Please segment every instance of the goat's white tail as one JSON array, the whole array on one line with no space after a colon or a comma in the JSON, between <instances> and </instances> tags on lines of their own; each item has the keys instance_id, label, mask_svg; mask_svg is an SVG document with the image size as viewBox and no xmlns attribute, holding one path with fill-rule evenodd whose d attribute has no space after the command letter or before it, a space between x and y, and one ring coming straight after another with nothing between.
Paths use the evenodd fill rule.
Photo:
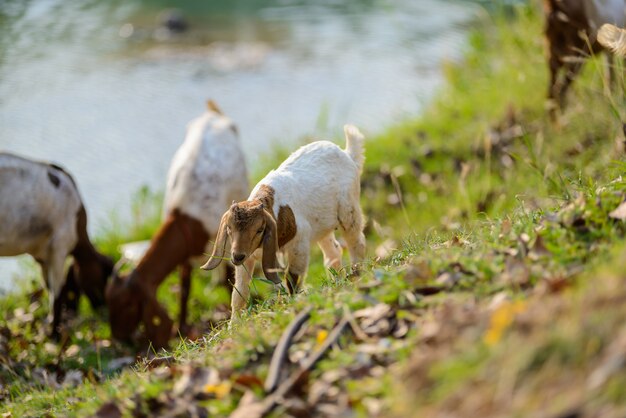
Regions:
<instances>
[{"instance_id":1,"label":"goat's white tail","mask_svg":"<svg viewBox=\"0 0 626 418\"><path fill-rule=\"evenodd\" d=\"M615 55L623 57L626 56L626 30L617 27L611 24L604 24L600 29L598 33L597 38L601 45L612 51Z\"/></svg>"},{"instance_id":2,"label":"goat's white tail","mask_svg":"<svg viewBox=\"0 0 626 418\"><path fill-rule=\"evenodd\" d=\"M345 150L351 158L357 165L360 173L362 171L365 158L364 155L364 137L357 127L348 124L344 126L344 131L346 139L346 148Z\"/></svg>"}]
</instances>

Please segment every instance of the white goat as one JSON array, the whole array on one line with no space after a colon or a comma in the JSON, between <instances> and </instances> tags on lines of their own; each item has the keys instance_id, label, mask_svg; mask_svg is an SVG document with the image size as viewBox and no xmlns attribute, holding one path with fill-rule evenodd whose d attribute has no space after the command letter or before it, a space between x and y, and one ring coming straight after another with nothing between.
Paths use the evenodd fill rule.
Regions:
<instances>
[{"instance_id":1,"label":"white goat","mask_svg":"<svg viewBox=\"0 0 626 418\"><path fill-rule=\"evenodd\" d=\"M302 147L296 151L274 171L270 173L255 186L247 201L233 204L223 216L212 256L202 268L211 269L216 268L224 257L227 237L232 240L231 261L235 266L236 281L231 300L233 319L241 311L249 296L249 285L255 262L260 256L265 277L278 285L281 281L278 273L277 251L286 254L288 262L287 286L292 294L297 290L298 280L307 270L311 243L317 242L323 253L325 265L339 268L341 264L341 249L334 236L334 231L338 226L342 229L353 264L362 261L365 254L365 238L363 234L363 220L359 202L360 192L360 175L364 160L363 136L356 127L347 124L344 128L346 140L345 151L329 141L317 141Z\"/></svg>"},{"instance_id":2,"label":"white goat","mask_svg":"<svg viewBox=\"0 0 626 418\"><path fill-rule=\"evenodd\" d=\"M128 340L143 320L147 338L158 348L165 346L169 340L172 322L156 299L156 290L162 282L177 266L181 267L181 286L180 333L185 333L191 270L191 259L203 255L210 244L210 238L217 235L222 214L233 201L245 198L249 190L246 165L235 125L232 120L224 115L214 102L209 101L207 111L189 123L185 140L174 156L168 174L164 204L164 220L135 269L126 277L121 277L116 273L107 290L107 302L109 306L111 330L114 337L121 340ZM232 266L225 275L232 275ZM154 321L155 316L161 320Z\"/></svg>"},{"instance_id":3,"label":"white goat","mask_svg":"<svg viewBox=\"0 0 626 418\"><path fill-rule=\"evenodd\" d=\"M89 239L87 232L87 216L76 184L71 176L60 167L52 164L30 160L11 154L2 152L0 156L0 256L14 256L26 253L32 255L41 266L45 282L49 291L50 310L53 314L52 336L57 338L62 305L66 303L76 305L76 300L67 300L72 297L68 292L84 291L94 306L104 303L104 291L107 279L112 269L112 261L96 251ZM74 257L74 262L64 279L64 262L70 254Z\"/></svg>"}]
</instances>

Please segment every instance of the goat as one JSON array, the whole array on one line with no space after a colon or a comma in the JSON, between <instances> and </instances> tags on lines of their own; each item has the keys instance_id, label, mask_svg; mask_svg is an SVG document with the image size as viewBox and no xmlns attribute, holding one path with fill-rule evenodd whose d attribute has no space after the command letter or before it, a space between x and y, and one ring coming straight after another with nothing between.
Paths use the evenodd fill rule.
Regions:
<instances>
[{"instance_id":1,"label":"goat","mask_svg":"<svg viewBox=\"0 0 626 418\"><path fill-rule=\"evenodd\" d=\"M261 256L263 272L266 278L276 284L282 283L278 271L277 251L286 254L288 262L287 286L291 294L296 293L299 279L307 271L311 243L317 242L323 253L325 266L337 269L341 266L341 248L334 235L334 230L339 227L343 230L353 265L362 261L365 254L365 238L363 232L363 218L359 203L360 191L360 174L363 168L364 156L363 136L356 127L347 124L344 128L346 140L345 151L329 141L317 141L302 147L296 151L275 170L266 175L255 187L246 201L232 204L222 217L217 238L211 257L202 268L208 270L216 268L224 257L227 238L232 240L230 261L235 265L235 285L231 298L232 318L236 317L245 305L250 293L249 285L256 260Z\"/></svg>"},{"instance_id":2,"label":"goat","mask_svg":"<svg viewBox=\"0 0 626 418\"><path fill-rule=\"evenodd\" d=\"M166 347L171 334L172 322L156 298L157 289L170 272L180 265L181 291L179 327L182 333L186 332L187 303L189 295L191 268L191 259L203 254L211 237L216 235L221 215L231 202L245 197L249 189L245 159L239 144L237 129L233 122L225 116L213 101L208 101L207 112L190 122L184 142L177 151L169 168L164 203L164 221L153 239L149 248L135 269L127 277L122 277L116 272L107 290L107 303L109 307L111 332L117 340L129 341L139 325L143 321L146 336L155 348ZM232 275L232 267L225 272L227 277Z\"/></svg>"},{"instance_id":3,"label":"goat","mask_svg":"<svg viewBox=\"0 0 626 418\"><path fill-rule=\"evenodd\" d=\"M548 63L550 74L548 97L550 104L550 115L554 119L556 115L556 110L564 107L566 93L574 79L581 69L585 58L603 51L602 45L596 41L597 31L603 23L612 23L623 26L626 18L626 0L544 0L544 12L546 17L545 34L548 47ZM613 79L611 57L608 55L609 65L609 78Z\"/></svg>"},{"instance_id":4,"label":"goat","mask_svg":"<svg viewBox=\"0 0 626 418\"><path fill-rule=\"evenodd\" d=\"M14 256L27 253L32 256L41 267L44 280L49 292L50 311L52 315L51 337L58 339L63 306L76 310L77 299L81 291L85 293L94 308L103 305L106 282L113 268L112 260L98 252L91 243L87 230L87 214L76 183L70 174L58 165L30 160L10 153L0 152L0 256ZM64 278L65 260L70 254L74 259Z\"/></svg>"}]
</instances>

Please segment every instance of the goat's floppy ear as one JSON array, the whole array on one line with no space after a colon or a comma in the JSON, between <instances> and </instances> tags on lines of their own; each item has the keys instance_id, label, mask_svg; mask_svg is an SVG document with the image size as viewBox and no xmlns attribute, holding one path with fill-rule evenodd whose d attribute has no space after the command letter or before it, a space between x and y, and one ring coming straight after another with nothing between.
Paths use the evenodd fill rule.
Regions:
<instances>
[{"instance_id":1,"label":"goat's floppy ear","mask_svg":"<svg viewBox=\"0 0 626 418\"><path fill-rule=\"evenodd\" d=\"M226 241L227 236L226 231L226 224L228 223L230 215L230 211L227 211L223 216L221 220L216 240L214 247L213 252L209 259L201 268L204 270L211 270L216 268L221 262L224 257L225 253Z\"/></svg>"},{"instance_id":2,"label":"goat's floppy ear","mask_svg":"<svg viewBox=\"0 0 626 418\"><path fill-rule=\"evenodd\" d=\"M211 100L208 100L207 103L207 109L221 115L223 115L223 113L221 109L218 106L215 101Z\"/></svg>"},{"instance_id":3,"label":"goat's floppy ear","mask_svg":"<svg viewBox=\"0 0 626 418\"><path fill-rule=\"evenodd\" d=\"M281 284L281 279L278 273L278 268L277 253L278 249L277 230L276 222L267 210L263 210L265 221L265 232L262 241L263 248L262 263L263 272L266 278L276 284Z\"/></svg>"}]
</instances>

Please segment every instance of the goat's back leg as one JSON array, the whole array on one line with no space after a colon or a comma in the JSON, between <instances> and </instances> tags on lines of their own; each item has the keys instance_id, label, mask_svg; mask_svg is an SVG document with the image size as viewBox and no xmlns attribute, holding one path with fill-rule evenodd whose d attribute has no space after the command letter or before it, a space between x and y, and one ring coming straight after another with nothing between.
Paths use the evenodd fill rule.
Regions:
<instances>
[{"instance_id":1,"label":"goat's back leg","mask_svg":"<svg viewBox=\"0 0 626 418\"><path fill-rule=\"evenodd\" d=\"M78 284L74 272L74 267L72 264L69 269L66 275L66 280L61 290L59 297L61 299L62 307L66 313L70 313L75 316L78 312L78 305L81 293L82 293L81 289Z\"/></svg>"},{"instance_id":2,"label":"goat's back leg","mask_svg":"<svg viewBox=\"0 0 626 418\"><path fill-rule=\"evenodd\" d=\"M189 261L184 261L180 266L180 275L181 285L180 302L179 331L181 335L185 336L189 330L187 325L188 305L188 301L190 292L191 282L191 265Z\"/></svg>"},{"instance_id":3,"label":"goat's back leg","mask_svg":"<svg viewBox=\"0 0 626 418\"><path fill-rule=\"evenodd\" d=\"M301 277L303 277L306 273L309 261L310 253L310 244L308 238L304 237L307 235L301 233L302 238L289 249L287 254L288 260L287 287L290 294L293 295L297 293L299 286Z\"/></svg>"},{"instance_id":4,"label":"goat's back leg","mask_svg":"<svg viewBox=\"0 0 626 418\"><path fill-rule=\"evenodd\" d=\"M324 264L325 268L332 268L338 271L341 267L342 250L341 245L337 241L333 231L317 242L323 254L324 258Z\"/></svg>"},{"instance_id":5,"label":"goat's back leg","mask_svg":"<svg viewBox=\"0 0 626 418\"><path fill-rule=\"evenodd\" d=\"M341 225L347 245L353 270L353 274L359 275L358 264L362 262L365 256L365 251L366 241L363 232L363 217L357 198L351 204L346 207L340 207L339 216L340 225Z\"/></svg>"}]
</instances>

